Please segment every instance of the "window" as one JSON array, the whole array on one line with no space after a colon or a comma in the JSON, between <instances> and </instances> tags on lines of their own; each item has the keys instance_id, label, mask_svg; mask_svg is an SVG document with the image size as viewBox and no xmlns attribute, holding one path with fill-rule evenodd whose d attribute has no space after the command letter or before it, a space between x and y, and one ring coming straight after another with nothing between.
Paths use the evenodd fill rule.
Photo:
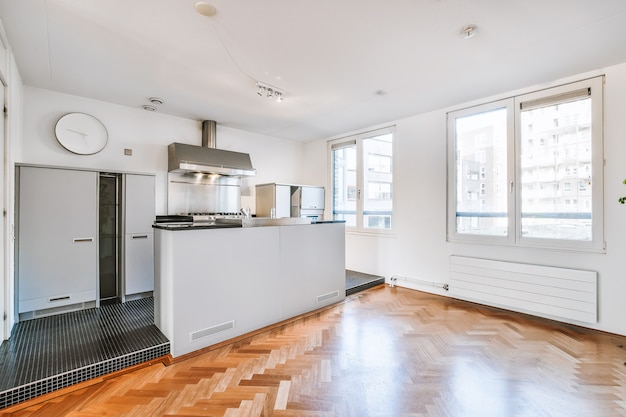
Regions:
<instances>
[{"instance_id":1,"label":"window","mask_svg":"<svg viewBox=\"0 0 626 417\"><path fill-rule=\"evenodd\" d=\"M393 128L387 128L329 142L332 176L332 211L334 220L345 220L347 228L360 231L390 230L392 225L393 176L392 172L393 148Z\"/></svg>"},{"instance_id":2,"label":"window","mask_svg":"<svg viewBox=\"0 0 626 417\"><path fill-rule=\"evenodd\" d=\"M585 250L603 250L602 191L603 187L602 112L603 77L591 79L448 113L449 178L448 213L448 239ZM490 172L488 176L480 176L480 189L468 172ZM482 200L480 205L474 194L480 191Z\"/></svg>"}]
</instances>

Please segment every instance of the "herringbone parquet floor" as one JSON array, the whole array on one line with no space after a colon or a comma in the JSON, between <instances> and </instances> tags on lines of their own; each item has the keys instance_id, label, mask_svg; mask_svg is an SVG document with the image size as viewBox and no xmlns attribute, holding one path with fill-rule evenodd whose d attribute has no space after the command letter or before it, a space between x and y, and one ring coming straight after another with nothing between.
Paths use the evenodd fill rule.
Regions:
<instances>
[{"instance_id":1,"label":"herringbone parquet floor","mask_svg":"<svg viewBox=\"0 0 626 417\"><path fill-rule=\"evenodd\" d=\"M155 365L122 375L30 407L3 413L0 416L81 416L157 416L370 417L476 416L480 417L543 416L571 416L599 417L626 416L626 338L606 334L401 288L387 288L382 286L349 296L346 302L315 315L169 366Z\"/></svg>"}]
</instances>

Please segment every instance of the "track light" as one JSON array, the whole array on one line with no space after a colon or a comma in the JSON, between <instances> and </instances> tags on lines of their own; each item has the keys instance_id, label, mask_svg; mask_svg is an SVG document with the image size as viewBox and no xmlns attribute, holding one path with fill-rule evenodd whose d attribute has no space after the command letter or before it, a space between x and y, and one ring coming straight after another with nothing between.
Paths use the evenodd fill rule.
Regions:
<instances>
[{"instance_id":1,"label":"track light","mask_svg":"<svg viewBox=\"0 0 626 417\"><path fill-rule=\"evenodd\" d=\"M257 93L259 96L269 98L267 99L275 98L277 102L282 102L284 94L284 91L280 89L265 83L258 82L256 83L257 89Z\"/></svg>"}]
</instances>

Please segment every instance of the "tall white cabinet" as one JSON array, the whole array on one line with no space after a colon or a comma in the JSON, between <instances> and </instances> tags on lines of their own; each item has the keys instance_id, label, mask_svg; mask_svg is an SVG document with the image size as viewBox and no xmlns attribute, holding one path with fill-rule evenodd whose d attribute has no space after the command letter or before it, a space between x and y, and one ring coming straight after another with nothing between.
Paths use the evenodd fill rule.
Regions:
<instances>
[{"instance_id":1,"label":"tall white cabinet","mask_svg":"<svg viewBox=\"0 0 626 417\"><path fill-rule=\"evenodd\" d=\"M85 303L94 303L97 298L98 252L97 215L98 211L97 192L98 176L97 172L35 167L19 167L17 267L18 281L18 313L39 311L43 315L66 309L82 308Z\"/></svg>"},{"instance_id":2,"label":"tall white cabinet","mask_svg":"<svg viewBox=\"0 0 626 417\"><path fill-rule=\"evenodd\" d=\"M33 166L17 166L17 241L16 262L17 312L22 320L98 306L103 295L99 293L101 276L99 253L106 248L99 247L99 172L86 170ZM154 241L152 227L155 215L155 176L151 175L124 173L115 175L121 178L122 186L120 215L112 220L120 225L114 227L120 234L116 239L120 250L115 249L117 280L121 286L117 291L117 297L123 301L150 295L154 288Z\"/></svg>"},{"instance_id":3,"label":"tall white cabinet","mask_svg":"<svg viewBox=\"0 0 626 417\"><path fill-rule=\"evenodd\" d=\"M124 179L124 211L125 215L124 224L124 278L125 296L128 297L154 291L154 238L152 226L155 216L155 177L150 175L125 174Z\"/></svg>"}]
</instances>

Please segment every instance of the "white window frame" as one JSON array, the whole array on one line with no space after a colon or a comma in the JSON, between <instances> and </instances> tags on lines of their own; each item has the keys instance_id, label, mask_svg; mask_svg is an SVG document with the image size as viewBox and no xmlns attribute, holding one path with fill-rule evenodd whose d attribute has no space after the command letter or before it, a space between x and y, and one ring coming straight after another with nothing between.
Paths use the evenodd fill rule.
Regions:
<instances>
[{"instance_id":1,"label":"white window frame","mask_svg":"<svg viewBox=\"0 0 626 417\"><path fill-rule=\"evenodd\" d=\"M330 184L329 182L330 196L329 202L330 212L330 216L334 218L334 195L332 195L334 190L334 167L333 150L356 145L356 179L357 187L356 210L356 227L346 225L346 231L353 233L371 234L380 235L392 234L394 226L394 198L395 200L394 185L395 179L394 175L395 157L395 126L391 126L382 128L328 141L329 174ZM364 197L367 193L364 182L364 158L362 144L363 140L378 136L387 134L392 134L392 151L390 173L392 179L391 186L391 199L392 205L391 224L391 228L386 229L382 228L372 228L364 226Z\"/></svg>"},{"instance_id":2,"label":"white window frame","mask_svg":"<svg viewBox=\"0 0 626 417\"><path fill-rule=\"evenodd\" d=\"M448 241L481 243L580 251L601 252L605 250L603 209L604 199L603 105L604 85L604 76L593 78L529 93L485 104L450 112L447 115L448 148L447 237ZM560 239L531 238L522 236L521 227L521 164L519 160L521 153L521 103L564 95L585 88L589 88L592 102L592 169L591 176L593 183L591 207L592 217L591 241L579 241ZM508 236L497 236L456 233L456 154L455 127L457 118L464 117L494 110L499 108L507 108L507 177L509 188L507 205L508 221L507 226Z\"/></svg>"}]
</instances>

